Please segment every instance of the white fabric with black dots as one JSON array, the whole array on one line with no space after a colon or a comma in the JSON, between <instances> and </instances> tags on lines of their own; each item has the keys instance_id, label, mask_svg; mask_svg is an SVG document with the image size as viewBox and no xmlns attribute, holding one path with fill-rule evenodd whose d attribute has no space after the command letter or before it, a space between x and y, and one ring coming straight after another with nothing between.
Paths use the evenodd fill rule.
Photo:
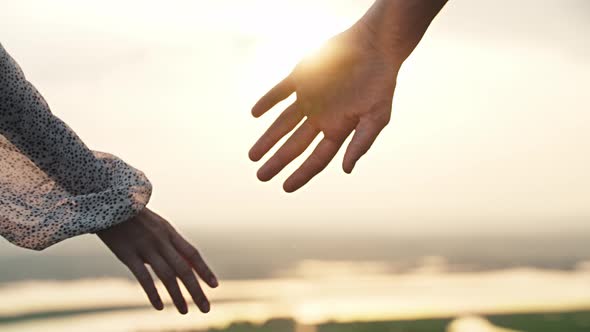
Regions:
<instances>
[{"instance_id":1,"label":"white fabric with black dots","mask_svg":"<svg viewBox=\"0 0 590 332\"><path fill-rule=\"evenodd\" d=\"M75 133L64 123L52 114L46 102L32 84L27 81L19 66L0 44L0 235L16 245L35 250L41 250L68 238L105 229L127 220L137 214L147 203L151 194L151 184L143 173L110 154L90 151Z\"/></svg>"}]
</instances>

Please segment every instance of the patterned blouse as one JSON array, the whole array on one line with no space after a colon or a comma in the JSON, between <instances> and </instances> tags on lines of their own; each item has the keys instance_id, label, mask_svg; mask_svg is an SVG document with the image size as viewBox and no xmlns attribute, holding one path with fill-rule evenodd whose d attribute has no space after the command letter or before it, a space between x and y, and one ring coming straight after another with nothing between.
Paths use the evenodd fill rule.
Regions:
<instances>
[{"instance_id":1,"label":"patterned blouse","mask_svg":"<svg viewBox=\"0 0 590 332\"><path fill-rule=\"evenodd\" d=\"M87 233L93 233L110 227L134 216L147 204L151 194L151 184L142 172L111 155L89 150L75 133L63 122L51 113L49 106L32 84L27 81L19 66L0 44L0 235L16 245L36 250L41 250L65 239Z\"/></svg>"}]
</instances>

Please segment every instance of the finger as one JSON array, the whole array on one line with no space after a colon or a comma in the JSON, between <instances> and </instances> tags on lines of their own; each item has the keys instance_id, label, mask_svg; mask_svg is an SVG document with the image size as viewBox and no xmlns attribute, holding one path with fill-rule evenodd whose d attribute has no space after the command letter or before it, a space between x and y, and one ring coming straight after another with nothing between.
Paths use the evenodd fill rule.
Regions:
<instances>
[{"instance_id":1,"label":"finger","mask_svg":"<svg viewBox=\"0 0 590 332\"><path fill-rule=\"evenodd\" d=\"M173 245L180 253L195 269L199 275L210 287L214 288L218 286L218 280L208 266L201 257L201 256L197 249L193 246L180 235L173 226L160 216L152 212L150 217L162 223L166 224L170 233L170 238Z\"/></svg>"},{"instance_id":2,"label":"finger","mask_svg":"<svg viewBox=\"0 0 590 332\"><path fill-rule=\"evenodd\" d=\"M295 128L298 123L302 120L304 116L295 103L294 103L283 112L260 138L251 149L249 153L249 156L252 161L258 161L283 137Z\"/></svg>"},{"instance_id":3,"label":"finger","mask_svg":"<svg viewBox=\"0 0 590 332\"><path fill-rule=\"evenodd\" d=\"M163 283L171 297L177 309L181 314L185 314L189 311L185 300L180 290L177 280L177 275L175 272L161 256L157 253L152 253L146 257L146 261L152 268L158 277Z\"/></svg>"},{"instance_id":4,"label":"finger","mask_svg":"<svg viewBox=\"0 0 590 332\"><path fill-rule=\"evenodd\" d=\"M305 151L319 133L319 130L315 128L308 120L302 124L286 142L259 170L257 174L258 178L262 181L268 181L281 171L283 168Z\"/></svg>"},{"instance_id":5,"label":"finger","mask_svg":"<svg viewBox=\"0 0 590 332\"><path fill-rule=\"evenodd\" d=\"M135 257L130 259L125 263L129 269L133 274L143 289L152 305L156 310L161 310L164 308L163 303L158 293L157 289L151 276L143 261L139 257Z\"/></svg>"},{"instance_id":6,"label":"finger","mask_svg":"<svg viewBox=\"0 0 590 332\"><path fill-rule=\"evenodd\" d=\"M310 181L315 176L323 170L324 170L337 153L344 141L345 140L333 140L326 138L324 138L305 161L285 182L283 187L285 191L290 193L296 191Z\"/></svg>"},{"instance_id":7,"label":"finger","mask_svg":"<svg viewBox=\"0 0 590 332\"><path fill-rule=\"evenodd\" d=\"M197 273L210 287L214 288L218 287L218 281L216 277L204 260L201 256L198 250L180 235L177 233L172 236L172 242L175 247L186 260L190 263Z\"/></svg>"},{"instance_id":8,"label":"finger","mask_svg":"<svg viewBox=\"0 0 590 332\"><path fill-rule=\"evenodd\" d=\"M252 110L252 115L255 117L259 117L265 113L281 101L289 97L295 90L295 86L292 79L290 75L289 75L274 87L256 103Z\"/></svg>"},{"instance_id":9,"label":"finger","mask_svg":"<svg viewBox=\"0 0 590 332\"><path fill-rule=\"evenodd\" d=\"M382 124L369 120L361 120L355 129L353 137L347 148L343 162L343 170L347 173L351 173L357 162L370 148L387 123Z\"/></svg>"},{"instance_id":10,"label":"finger","mask_svg":"<svg viewBox=\"0 0 590 332\"><path fill-rule=\"evenodd\" d=\"M194 302L204 314L210 311L210 305L195 275L191 266L187 262L184 257L180 255L172 245L169 244L162 247L160 251L167 262L172 268L183 283L191 296Z\"/></svg>"}]
</instances>

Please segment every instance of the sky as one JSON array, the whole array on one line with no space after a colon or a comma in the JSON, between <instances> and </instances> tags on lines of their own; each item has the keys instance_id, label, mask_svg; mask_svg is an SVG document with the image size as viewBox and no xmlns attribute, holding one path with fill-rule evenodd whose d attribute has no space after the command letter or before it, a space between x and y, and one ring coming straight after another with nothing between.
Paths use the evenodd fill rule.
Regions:
<instances>
[{"instance_id":1,"label":"sky","mask_svg":"<svg viewBox=\"0 0 590 332\"><path fill-rule=\"evenodd\" d=\"M296 194L282 193L282 181L305 159L305 154L270 183L258 183L255 174L259 165L248 161L247 152L285 104L257 120L250 117L250 108L263 93L291 70L299 58L357 20L371 4L370 0L310 0L124 1L25 0L4 2L0 16L0 42L14 57L60 118L67 122L92 149L113 153L146 173L155 187L150 206L183 229L256 227L381 233L546 232L589 230L590 158L590 95L590 4L584 0L509 1L451 0L432 25L419 47L402 67L395 95L392 121L350 176L341 171L342 150L324 172Z\"/></svg>"}]
</instances>

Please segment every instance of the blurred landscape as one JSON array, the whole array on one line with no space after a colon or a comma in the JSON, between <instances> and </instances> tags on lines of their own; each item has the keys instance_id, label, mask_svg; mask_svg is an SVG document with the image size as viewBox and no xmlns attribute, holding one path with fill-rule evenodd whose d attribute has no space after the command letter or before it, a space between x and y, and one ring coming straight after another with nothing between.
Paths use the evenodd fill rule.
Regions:
<instances>
[{"instance_id":1,"label":"blurred landscape","mask_svg":"<svg viewBox=\"0 0 590 332\"><path fill-rule=\"evenodd\" d=\"M188 316L179 316L169 305L163 313L153 311L129 273L93 236L89 235L64 242L40 254L11 247L6 242L0 243L0 297L14 299L7 303L0 303L0 331L32 331L42 327L47 331L74 331L84 326L86 331L145 331L309 332L326 331L447 331L454 332L499 331L586 331L590 326L590 234L581 232L569 234L529 234L431 235L427 236L360 233L356 234L316 232L283 232L247 228L239 229L184 233L199 247L221 279L221 288L209 291L214 309L207 315L198 314L195 307Z\"/></svg>"},{"instance_id":2,"label":"blurred landscape","mask_svg":"<svg viewBox=\"0 0 590 332\"><path fill-rule=\"evenodd\" d=\"M467 331L475 332L480 331L498 332L519 331L556 332L566 331L573 332L581 332L590 330L590 312L572 312L568 313L541 313L506 315L493 315L486 317L489 321L483 318L475 317L470 317L462 319L434 319L410 321L357 322L353 323L327 323L314 326L299 326L295 321L287 319L275 319L260 325L248 323L235 323L225 329L211 329L207 332L396 332ZM202 332L198 330L186 330L185 332ZM490 322L496 323L496 328Z\"/></svg>"},{"instance_id":3,"label":"blurred landscape","mask_svg":"<svg viewBox=\"0 0 590 332\"><path fill-rule=\"evenodd\" d=\"M537 233L532 228L529 234L518 233L508 234L428 234L427 229L422 236L417 234L396 235L391 232L360 231L355 234L336 229L333 234L325 230L287 230L235 227L231 229L205 230L187 230L184 235L193 241L221 277L226 280L259 279L294 275L296 268L301 261L350 262L369 262L378 263L386 273L400 273L411 272L421 268L441 269L446 272L487 271L524 267L560 270L574 270L590 258L590 231L581 230L576 232L567 230L562 233ZM0 277L0 283L31 279L40 280L70 280L100 277L130 277L125 268L108 254L95 236L87 235L60 244L42 253L31 252L13 247L5 243L0 244L0 264L3 268Z\"/></svg>"}]
</instances>

